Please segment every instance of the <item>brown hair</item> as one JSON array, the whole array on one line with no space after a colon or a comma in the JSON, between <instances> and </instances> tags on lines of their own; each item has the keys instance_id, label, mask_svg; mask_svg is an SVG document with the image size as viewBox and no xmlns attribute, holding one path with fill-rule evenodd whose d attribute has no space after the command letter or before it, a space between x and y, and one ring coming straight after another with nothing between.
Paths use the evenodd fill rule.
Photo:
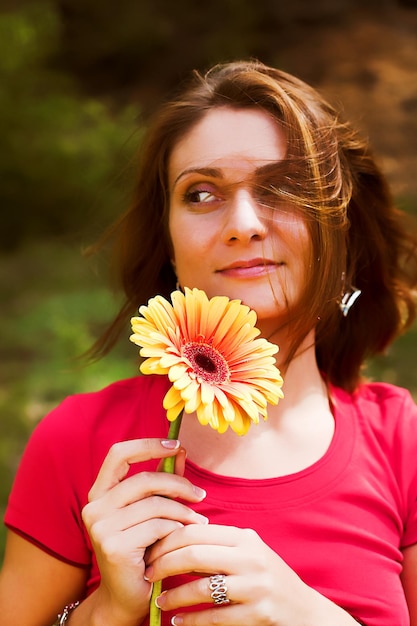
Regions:
<instances>
[{"instance_id":1,"label":"brown hair","mask_svg":"<svg viewBox=\"0 0 417 626\"><path fill-rule=\"evenodd\" d=\"M404 225L404 216L394 205L386 182L367 145L346 122L341 121L336 111L310 86L290 75L257 62L236 62L216 66L204 75L195 72L191 81L178 96L164 105L156 115L141 149L138 182L131 207L110 230L116 236L115 261L126 299L118 315L92 348L91 355L101 356L109 351L137 308L157 293L167 297L175 287L176 280L170 261L170 243L167 225L169 203L167 177L168 160L175 145L213 107L254 108L263 110L285 129L288 140L288 151L282 171L277 173L276 193L299 207L303 211L310 229L313 251L302 300L293 315L292 334L294 340L291 356L310 330L316 325L316 351L319 366L331 383L352 391L359 384L361 366L367 357L381 352L415 319L416 307L413 290L417 284L417 236ZM345 319L338 306L345 285L353 285L363 292Z\"/></svg>"}]
</instances>

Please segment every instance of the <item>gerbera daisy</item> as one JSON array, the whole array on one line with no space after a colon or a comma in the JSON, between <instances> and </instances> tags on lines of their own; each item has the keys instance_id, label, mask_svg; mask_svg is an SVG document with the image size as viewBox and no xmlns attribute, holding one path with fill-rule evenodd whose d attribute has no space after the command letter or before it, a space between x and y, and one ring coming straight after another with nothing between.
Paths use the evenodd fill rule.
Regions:
<instances>
[{"instance_id":1,"label":"gerbera daisy","mask_svg":"<svg viewBox=\"0 0 417 626\"><path fill-rule=\"evenodd\" d=\"M220 432L226 431L229 426L240 435L246 434L251 423L258 423L260 417L267 419L267 403L276 404L283 397L282 388L283 380L275 364L274 354L278 351L278 347L262 338L257 338L260 332L256 327L256 313L238 300L230 300L224 296L217 296L209 299L202 290L185 288L185 293L176 291L171 294L171 303L161 296L156 296L138 310L141 316L132 318L132 333L130 340L141 347L140 355L145 358L140 367L141 373L167 375L172 384L163 401L169 419L172 423L183 411L189 414L195 412L201 424L210 426Z\"/></svg>"}]
</instances>

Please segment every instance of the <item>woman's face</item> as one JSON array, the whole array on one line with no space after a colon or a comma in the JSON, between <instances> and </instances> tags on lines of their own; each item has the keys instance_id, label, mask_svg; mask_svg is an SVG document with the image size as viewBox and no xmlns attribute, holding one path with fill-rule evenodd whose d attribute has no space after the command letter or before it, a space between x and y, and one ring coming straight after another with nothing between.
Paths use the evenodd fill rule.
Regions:
<instances>
[{"instance_id":1,"label":"woman's face","mask_svg":"<svg viewBox=\"0 0 417 626\"><path fill-rule=\"evenodd\" d=\"M300 213L293 207L277 202L270 190L274 183L272 172L269 183L268 171L286 156L286 135L265 112L254 109L241 110L223 107L211 111L174 147L169 164L169 188L170 196L169 229L173 247L173 261L180 285L203 289L209 297L222 295L241 300L257 312L259 326L269 324L275 329L279 320L284 321L287 317L289 308L298 301L305 281L305 269L311 246L307 227ZM257 190L254 183L262 177L264 192Z\"/></svg>"}]
</instances>

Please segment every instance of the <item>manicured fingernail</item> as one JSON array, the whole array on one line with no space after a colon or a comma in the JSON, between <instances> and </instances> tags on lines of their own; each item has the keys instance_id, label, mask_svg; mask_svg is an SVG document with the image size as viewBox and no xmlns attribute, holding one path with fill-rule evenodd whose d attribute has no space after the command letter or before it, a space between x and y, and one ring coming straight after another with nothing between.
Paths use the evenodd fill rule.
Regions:
<instances>
[{"instance_id":1,"label":"manicured fingernail","mask_svg":"<svg viewBox=\"0 0 417 626\"><path fill-rule=\"evenodd\" d=\"M183 618L180 616L173 616L171 620L171 625L174 626L181 626L183 623Z\"/></svg>"},{"instance_id":2,"label":"manicured fingernail","mask_svg":"<svg viewBox=\"0 0 417 626\"><path fill-rule=\"evenodd\" d=\"M166 591L163 591L161 595L155 598L155 605L160 609L162 608L165 602L164 601L164 597L166 593Z\"/></svg>"},{"instance_id":3,"label":"manicured fingernail","mask_svg":"<svg viewBox=\"0 0 417 626\"><path fill-rule=\"evenodd\" d=\"M198 519L199 523L206 524L210 523L209 522L209 519L205 516L200 514L197 514Z\"/></svg>"},{"instance_id":4,"label":"manicured fingernail","mask_svg":"<svg viewBox=\"0 0 417 626\"><path fill-rule=\"evenodd\" d=\"M153 571L153 567L151 564L148 568L147 566L144 576L144 579L149 582L150 582L152 577Z\"/></svg>"},{"instance_id":5,"label":"manicured fingernail","mask_svg":"<svg viewBox=\"0 0 417 626\"><path fill-rule=\"evenodd\" d=\"M194 485L193 488L196 495L201 499L205 498L207 494L205 490L199 487Z\"/></svg>"},{"instance_id":6,"label":"manicured fingernail","mask_svg":"<svg viewBox=\"0 0 417 626\"><path fill-rule=\"evenodd\" d=\"M163 439L165 440L161 440L161 444L164 448L171 449L178 449L180 446L180 441L175 439L176 440L167 439Z\"/></svg>"}]
</instances>

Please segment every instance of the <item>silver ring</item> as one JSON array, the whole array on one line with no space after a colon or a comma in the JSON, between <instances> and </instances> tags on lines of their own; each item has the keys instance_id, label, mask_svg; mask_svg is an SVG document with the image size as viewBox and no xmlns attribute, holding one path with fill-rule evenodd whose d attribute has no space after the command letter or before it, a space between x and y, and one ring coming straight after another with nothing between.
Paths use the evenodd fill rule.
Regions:
<instances>
[{"instance_id":1,"label":"silver ring","mask_svg":"<svg viewBox=\"0 0 417 626\"><path fill-rule=\"evenodd\" d=\"M228 589L226 583L224 574L218 574L216 575L210 576L209 580L210 580L209 588L211 592L211 597L215 605L227 604L231 601L227 598L227 593Z\"/></svg>"}]
</instances>

